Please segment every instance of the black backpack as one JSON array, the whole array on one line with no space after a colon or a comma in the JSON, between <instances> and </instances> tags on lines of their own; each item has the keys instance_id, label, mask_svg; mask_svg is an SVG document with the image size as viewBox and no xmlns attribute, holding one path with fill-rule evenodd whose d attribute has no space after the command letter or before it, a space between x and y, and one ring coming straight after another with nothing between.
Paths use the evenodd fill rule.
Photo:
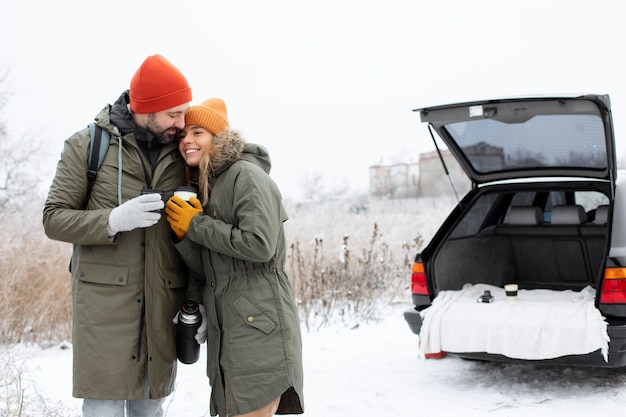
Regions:
<instances>
[{"instance_id":1,"label":"black backpack","mask_svg":"<svg viewBox=\"0 0 626 417\"><path fill-rule=\"evenodd\" d=\"M94 123L88 125L90 133L90 148L88 160L88 170L87 174L88 182L88 187L83 206L85 208L90 197L91 191L96 177L97 171L100 167L109 147L110 139L110 133Z\"/></svg>"},{"instance_id":2,"label":"black backpack","mask_svg":"<svg viewBox=\"0 0 626 417\"><path fill-rule=\"evenodd\" d=\"M88 170L87 174L88 182L88 187L83 204L83 209L85 208L90 197L91 191L96 177L97 171L100 167L106 154L107 153L110 141L110 133L94 123L88 125L90 132L90 148L88 160ZM68 269L71 274L72 268L72 263L70 258Z\"/></svg>"}]
</instances>

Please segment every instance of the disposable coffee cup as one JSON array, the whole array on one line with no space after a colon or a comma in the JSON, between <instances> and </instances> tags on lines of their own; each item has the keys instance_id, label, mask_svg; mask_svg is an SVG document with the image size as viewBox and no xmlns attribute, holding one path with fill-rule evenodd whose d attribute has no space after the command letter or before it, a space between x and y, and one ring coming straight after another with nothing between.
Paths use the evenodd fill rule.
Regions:
<instances>
[{"instance_id":1,"label":"disposable coffee cup","mask_svg":"<svg viewBox=\"0 0 626 417\"><path fill-rule=\"evenodd\" d=\"M518 288L518 284L512 284L506 284L504 287L507 299L507 300L514 301L517 299Z\"/></svg>"},{"instance_id":2,"label":"disposable coffee cup","mask_svg":"<svg viewBox=\"0 0 626 417\"><path fill-rule=\"evenodd\" d=\"M147 194L151 194L155 193L160 195L164 203L165 203L164 196L164 191L162 190L149 189L143 188L145 189L142 189L140 194L142 195ZM158 213L162 213L162 210L153 210L153 212Z\"/></svg>"},{"instance_id":3,"label":"disposable coffee cup","mask_svg":"<svg viewBox=\"0 0 626 417\"><path fill-rule=\"evenodd\" d=\"M189 201L191 197L196 197L197 199L197 190L195 187L191 186L180 186L175 189L174 195L179 197L186 201Z\"/></svg>"}]
</instances>

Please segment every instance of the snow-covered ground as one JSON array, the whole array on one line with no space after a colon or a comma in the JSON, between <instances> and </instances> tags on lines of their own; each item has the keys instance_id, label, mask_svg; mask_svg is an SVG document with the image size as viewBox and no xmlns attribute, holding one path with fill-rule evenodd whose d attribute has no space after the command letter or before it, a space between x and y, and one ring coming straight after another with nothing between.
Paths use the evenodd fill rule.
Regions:
<instances>
[{"instance_id":1,"label":"snow-covered ground","mask_svg":"<svg viewBox=\"0 0 626 417\"><path fill-rule=\"evenodd\" d=\"M389 308L381 321L349 326L338 324L303 333L305 366L305 415L313 417L424 416L552 416L582 416L610 412L622 415L626 402L626 372L597 369L549 368L536 365L509 365L475 362L451 357L423 360L418 358L418 337L411 333L401 314L406 306L397 305ZM32 346L18 346L2 352L2 357L10 359L12 368L18 369L26 407L21 416L80 416L80 400L71 398L71 346L66 343L45 349ZM167 416L207 416L208 386L204 371L205 361L201 360L193 365L180 365L176 391L167 401ZM18 415L8 413L4 399L0 394L0 415ZM45 414L43 404L55 411ZM10 379L6 374L2 381Z\"/></svg>"}]
</instances>

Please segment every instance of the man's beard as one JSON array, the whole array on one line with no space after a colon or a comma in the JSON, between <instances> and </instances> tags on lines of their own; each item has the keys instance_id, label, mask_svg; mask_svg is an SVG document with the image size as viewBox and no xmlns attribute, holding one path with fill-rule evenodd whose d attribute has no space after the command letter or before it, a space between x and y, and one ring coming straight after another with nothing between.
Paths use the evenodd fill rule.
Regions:
<instances>
[{"instance_id":1,"label":"man's beard","mask_svg":"<svg viewBox=\"0 0 626 417\"><path fill-rule=\"evenodd\" d=\"M159 131L160 127L156 123L152 115L149 115L145 128L150 131L159 142L161 144L168 144L177 142L178 138L178 131L171 133L167 132L172 128L170 127L162 131Z\"/></svg>"},{"instance_id":2,"label":"man's beard","mask_svg":"<svg viewBox=\"0 0 626 417\"><path fill-rule=\"evenodd\" d=\"M177 142L178 138L178 136L177 132L172 134L167 132L167 130L158 136L160 144L168 144Z\"/></svg>"}]
</instances>

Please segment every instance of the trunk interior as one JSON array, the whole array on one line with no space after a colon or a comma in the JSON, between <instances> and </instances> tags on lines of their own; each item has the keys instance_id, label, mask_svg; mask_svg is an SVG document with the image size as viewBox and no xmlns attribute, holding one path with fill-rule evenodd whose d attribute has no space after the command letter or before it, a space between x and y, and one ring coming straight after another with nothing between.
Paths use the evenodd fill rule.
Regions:
<instances>
[{"instance_id":1,"label":"trunk interior","mask_svg":"<svg viewBox=\"0 0 626 417\"><path fill-rule=\"evenodd\" d=\"M459 290L466 284L488 284L502 287L508 283L517 283L520 289L580 290L587 286L596 287L605 263L608 239L607 222L609 205L601 205L593 210L593 219L588 219L589 213L579 204L560 204L550 208L550 222L544 222L544 212L538 206L511 206L503 222L482 227L473 234L461 233L456 237L454 231L439 247L430 266L436 292L444 290Z\"/></svg>"}]
</instances>

